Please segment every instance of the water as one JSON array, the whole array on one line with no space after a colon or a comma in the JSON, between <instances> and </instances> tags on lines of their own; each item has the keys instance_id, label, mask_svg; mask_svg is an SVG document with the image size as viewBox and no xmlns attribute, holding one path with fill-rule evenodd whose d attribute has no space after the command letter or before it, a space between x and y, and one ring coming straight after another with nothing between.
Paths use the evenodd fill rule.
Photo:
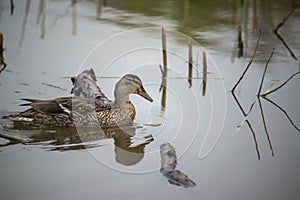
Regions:
<instances>
[{"instance_id":1,"label":"water","mask_svg":"<svg viewBox=\"0 0 300 200\"><path fill-rule=\"evenodd\" d=\"M0 112L1 116L25 110L19 104L24 103L20 99L25 97L47 99L70 95L71 85L70 77L85 69L94 68L103 91L112 99L114 83L125 73L137 73L145 83L145 88L155 101L150 103L137 96L131 96L137 112L134 128L127 130L128 136L120 134L119 130L103 131L29 127L15 124L5 120L0 120L0 133L22 139L24 143L14 143L1 137L0 153L1 199L115 199L120 198L171 199L295 199L299 194L299 134L299 75L290 80L285 86L267 97L279 106L281 110L269 101L261 98L261 103L268 135L265 131L259 104L256 97L266 62L275 47L275 52L268 66L262 90L263 93L275 82L274 89L299 70L299 7L278 31L298 60L293 59L288 50L272 31L294 6L294 1L287 3L263 1L221 1L210 2L182 1L128 1L106 0L99 19L97 19L97 3L90 1L81 1L73 5L71 1L28 1L16 2L12 16L9 1L0 1L0 28L4 35L4 58L8 66L0 75L0 91L1 95ZM160 164L159 145L169 141L176 149L178 160L177 168L187 174L197 185L188 189L172 185L159 172ZM165 111L162 107L163 91L159 92L162 76L159 66L162 62L160 26L165 26L167 31L168 65ZM235 94L242 107L248 112L251 104L255 102L251 112L246 119L230 91L249 62L254 50L260 28L262 35L253 63L244 78L237 88ZM193 56L194 64L192 86L188 84L188 36L193 38ZM206 48L208 65L206 96L202 97L202 48ZM237 44L238 24L242 29L242 38L244 42L244 56L239 58ZM254 131L254 137L245 120L249 121Z\"/></svg>"}]
</instances>

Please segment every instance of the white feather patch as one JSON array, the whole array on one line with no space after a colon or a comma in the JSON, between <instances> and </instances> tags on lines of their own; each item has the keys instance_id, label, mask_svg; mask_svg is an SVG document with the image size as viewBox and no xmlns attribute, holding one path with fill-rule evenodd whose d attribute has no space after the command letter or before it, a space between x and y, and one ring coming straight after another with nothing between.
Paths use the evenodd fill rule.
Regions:
<instances>
[{"instance_id":1,"label":"white feather patch","mask_svg":"<svg viewBox=\"0 0 300 200\"><path fill-rule=\"evenodd\" d=\"M57 104L63 109L63 111L69 115L71 114L71 111L65 107L61 104Z\"/></svg>"},{"instance_id":2,"label":"white feather patch","mask_svg":"<svg viewBox=\"0 0 300 200\"><path fill-rule=\"evenodd\" d=\"M14 117L9 119L13 120L11 121L24 122L31 122L34 120L32 118L20 117Z\"/></svg>"}]
</instances>

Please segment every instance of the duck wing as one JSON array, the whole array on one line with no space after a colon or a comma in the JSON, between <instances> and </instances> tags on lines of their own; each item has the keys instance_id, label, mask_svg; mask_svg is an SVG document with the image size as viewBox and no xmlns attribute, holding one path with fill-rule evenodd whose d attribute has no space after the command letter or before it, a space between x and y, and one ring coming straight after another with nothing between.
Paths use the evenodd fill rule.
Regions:
<instances>
[{"instance_id":1,"label":"duck wing","mask_svg":"<svg viewBox=\"0 0 300 200\"><path fill-rule=\"evenodd\" d=\"M64 98L60 98L49 100L45 100L31 99L25 98L21 100L24 100L30 102L30 103L21 104L20 106L31 106L34 110L42 112L46 114L59 114L66 113L66 109L71 110L72 110L72 98L70 97L62 97Z\"/></svg>"},{"instance_id":2,"label":"duck wing","mask_svg":"<svg viewBox=\"0 0 300 200\"><path fill-rule=\"evenodd\" d=\"M30 102L30 103L21 104L21 106L31 106L34 110L42 112L46 114L66 114L70 115L73 110L77 111L86 112L96 111L97 112L105 110L111 109L111 104L107 104L93 100L79 97L63 97L50 100L25 99L21 99Z\"/></svg>"}]
</instances>

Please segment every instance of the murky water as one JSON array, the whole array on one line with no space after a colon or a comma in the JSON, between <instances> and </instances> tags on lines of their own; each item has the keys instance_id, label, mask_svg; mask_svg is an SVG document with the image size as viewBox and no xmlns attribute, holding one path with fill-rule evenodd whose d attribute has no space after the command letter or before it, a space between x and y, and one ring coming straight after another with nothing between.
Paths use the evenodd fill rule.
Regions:
<instances>
[{"instance_id":1,"label":"murky water","mask_svg":"<svg viewBox=\"0 0 300 200\"><path fill-rule=\"evenodd\" d=\"M5 138L1 138L0 157L1 199L130 199L135 198L156 199L296 199L299 195L299 176L300 160L298 155L300 138L299 73L277 91L258 101L257 95L265 66L274 47L275 51L268 66L262 88L262 93L276 88L299 70L300 28L299 20L300 12L298 7L278 31L283 41L272 32L277 25L295 6L295 2L267 1L219 1L209 2L187 1L128 1L106 0L99 13L98 4L93 1L57 1L29 0L15 2L13 11L9 1L0 1L0 30L4 36L4 47L3 58L7 65L0 75L0 90L1 96L0 117L23 110L21 98L47 99L70 95L71 85L70 77L86 69L93 68L97 74L100 87L112 100L114 84L126 73L133 73L140 76L148 92L154 100L152 104L137 96L130 96L137 110L134 127L124 129L100 130L31 127L0 119L0 132ZM169 141L176 149L178 160L177 168L187 174L197 185L192 188L185 188L169 184L159 171L160 165L159 145ZM159 66L162 62L161 26L165 26L167 32L168 70L164 80ZM259 34L259 29L263 32L252 64L233 95L230 91L241 75L251 59ZM189 37L193 39L193 62L192 79L188 79L189 75L188 49ZM205 95L202 70L203 48L206 52L208 68ZM238 28L240 24L243 43L242 57L238 47ZM244 117L243 110L247 113L250 109L250 114ZM160 88L162 83L166 84L165 90ZM19 140L9 140L9 136Z\"/></svg>"}]
</instances>

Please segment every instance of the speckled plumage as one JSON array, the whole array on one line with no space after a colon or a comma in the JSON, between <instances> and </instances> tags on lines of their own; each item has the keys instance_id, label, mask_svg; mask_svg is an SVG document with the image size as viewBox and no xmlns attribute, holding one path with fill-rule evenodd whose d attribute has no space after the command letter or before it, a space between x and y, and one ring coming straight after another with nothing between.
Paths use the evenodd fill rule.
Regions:
<instances>
[{"instance_id":1,"label":"speckled plumage","mask_svg":"<svg viewBox=\"0 0 300 200\"><path fill-rule=\"evenodd\" d=\"M72 127L76 126L81 127L97 127L112 126L130 124L133 122L136 113L134 105L130 102L129 95L132 94L137 94L152 102L152 98L148 95L144 89L140 78L131 74L127 74L119 80L115 87L115 100L112 102L105 97L107 101L102 101L96 98L96 99L80 97L64 97L51 100L45 100L23 99L31 103L21 104L24 106L30 106L32 107L18 114L6 116L4 118L17 122L22 122L31 125L48 125ZM89 91L85 94L92 94L94 93Z\"/></svg>"}]
</instances>

